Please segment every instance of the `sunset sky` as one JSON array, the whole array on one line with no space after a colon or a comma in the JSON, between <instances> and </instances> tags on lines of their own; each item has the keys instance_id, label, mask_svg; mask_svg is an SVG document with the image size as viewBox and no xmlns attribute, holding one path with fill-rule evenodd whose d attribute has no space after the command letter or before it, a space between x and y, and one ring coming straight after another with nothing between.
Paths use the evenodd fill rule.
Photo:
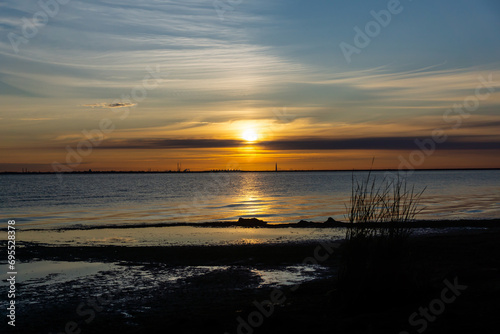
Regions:
<instances>
[{"instance_id":1,"label":"sunset sky","mask_svg":"<svg viewBox=\"0 0 500 334\"><path fill-rule=\"evenodd\" d=\"M41 170L175 170L178 163L194 171L213 169L272 170L277 162L280 169L369 169L372 158L376 159L375 168L500 168L500 3L496 0L403 0L399 1L241 0L170 0L34 1L5 0L0 3L0 171Z\"/></svg>"}]
</instances>

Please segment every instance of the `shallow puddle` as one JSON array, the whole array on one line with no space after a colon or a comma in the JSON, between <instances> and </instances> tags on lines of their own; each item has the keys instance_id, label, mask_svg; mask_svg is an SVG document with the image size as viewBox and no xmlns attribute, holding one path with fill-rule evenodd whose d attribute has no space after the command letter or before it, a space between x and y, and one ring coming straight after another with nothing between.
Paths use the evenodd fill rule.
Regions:
<instances>
[{"instance_id":1,"label":"shallow puddle","mask_svg":"<svg viewBox=\"0 0 500 334\"><path fill-rule=\"evenodd\" d=\"M316 278L325 272L326 268L318 265L298 265L294 266L288 266L277 269L252 269L251 271L257 274L262 280L261 286L271 285L274 286L287 286L299 284Z\"/></svg>"},{"instance_id":2,"label":"shallow puddle","mask_svg":"<svg viewBox=\"0 0 500 334\"><path fill-rule=\"evenodd\" d=\"M270 268L254 267L220 266L197 266L171 267L160 265L151 267L122 265L114 263L54 261L31 261L33 262L17 263L17 269L16 282L24 285L28 288L44 285L51 285L73 281L73 286L92 285L94 280L98 280L100 284L107 279L109 284L116 283L124 287L134 287L140 291L141 287L130 283L138 280L149 283L142 288L146 289L161 283L178 283L190 278L203 276L215 271L228 271L229 276L232 270L247 271L252 275L257 276L261 282L259 286L276 285L293 285L314 279L323 273L326 268L318 265L306 265L284 266ZM5 273L1 285L7 285Z\"/></svg>"},{"instance_id":3,"label":"shallow puddle","mask_svg":"<svg viewBox=\"0 0 500 334\"><path fill-rule=\"evenodd\" d=\"M101 271L117 269L115 264L95 262L80 262L58 261L43 261L36 261L20 263L16 263L16 282L24 284L38 284L36 285L59 283L82 278L96 274ZM2 264L2 267L7 267L6 264ZM2 284L6 284L3 278Z\"/></svg>"}]
</instances>

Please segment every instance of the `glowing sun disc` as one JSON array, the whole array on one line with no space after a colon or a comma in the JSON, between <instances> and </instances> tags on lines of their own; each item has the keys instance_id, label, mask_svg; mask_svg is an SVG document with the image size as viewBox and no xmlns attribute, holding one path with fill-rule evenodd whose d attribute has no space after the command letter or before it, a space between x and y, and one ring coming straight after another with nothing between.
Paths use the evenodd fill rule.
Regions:
<instances>
[{"instance_id":1,"label":"glowing sun disc","mask_svg":"<svg viewBox=\"0 0 500 334\"><path fill-rule=\"evenodd\" d=\"M254 130L250 129L248 130L246 130L242 135L242 137L245 141L252 142L256 141L258 139L258 135L257 134Z\"/></svg>"}]
</instances>

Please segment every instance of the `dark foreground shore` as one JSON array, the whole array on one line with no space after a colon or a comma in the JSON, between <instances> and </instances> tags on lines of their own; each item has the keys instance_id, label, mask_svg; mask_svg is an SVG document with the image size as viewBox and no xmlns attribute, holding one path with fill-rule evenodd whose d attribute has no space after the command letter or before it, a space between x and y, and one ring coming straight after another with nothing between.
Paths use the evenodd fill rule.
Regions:
<instances>
[{"instance_id":1,"label":"dark foreground shore","mask_svg":"<svg viewBox=\"0 0 500 334\"><path fill-rule=\"evenodd\" d=\"M55 247L33 244L25 244L18 248L18 257L26 261L44 260L57 261L81 261L119 263L120 269L105 271L86 279L67 281L61 283L39 282L36 289L30 289L29 284L17 284L16 328L8 326L5 317L0 325L1 333L156 333L161 332L184 333L437 333L496 333L500 325L498 314L500 307L500 228L485 228L478 230L462 230L447 234L418 236L408 241L400 278L386 277L392 285L363 283L358 288L338 283L338 275L342 268L342 246L331 242L266 245L155 247ZM321 275L304 283L280 286L262 284L258 271L304 264L316 263L322 268ZM160 280L165 273L186 266L200 266L213 268L204 275L177 278L171 281ZM380 269L369 269L384 279L384 272L395 272L381 264ZM5 312L6 293L1 294L2 308Z\"/></svg>"}]
</instances>

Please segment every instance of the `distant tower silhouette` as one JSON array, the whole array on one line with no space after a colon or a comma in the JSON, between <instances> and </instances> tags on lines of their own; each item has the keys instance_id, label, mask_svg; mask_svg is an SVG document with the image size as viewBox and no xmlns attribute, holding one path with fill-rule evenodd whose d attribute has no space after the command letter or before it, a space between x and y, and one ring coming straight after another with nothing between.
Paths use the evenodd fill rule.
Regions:
<instances>
[{"instance_id":1,"label":"distant tower silhouette","mask_svg":"<svg viewBox=\"0 0 500 334\"><path fill-rule=\"evenodd\" d=\"M277 162L275 165L275 172L277 172L278 171Z\"/></svg>"}]
</instances>

